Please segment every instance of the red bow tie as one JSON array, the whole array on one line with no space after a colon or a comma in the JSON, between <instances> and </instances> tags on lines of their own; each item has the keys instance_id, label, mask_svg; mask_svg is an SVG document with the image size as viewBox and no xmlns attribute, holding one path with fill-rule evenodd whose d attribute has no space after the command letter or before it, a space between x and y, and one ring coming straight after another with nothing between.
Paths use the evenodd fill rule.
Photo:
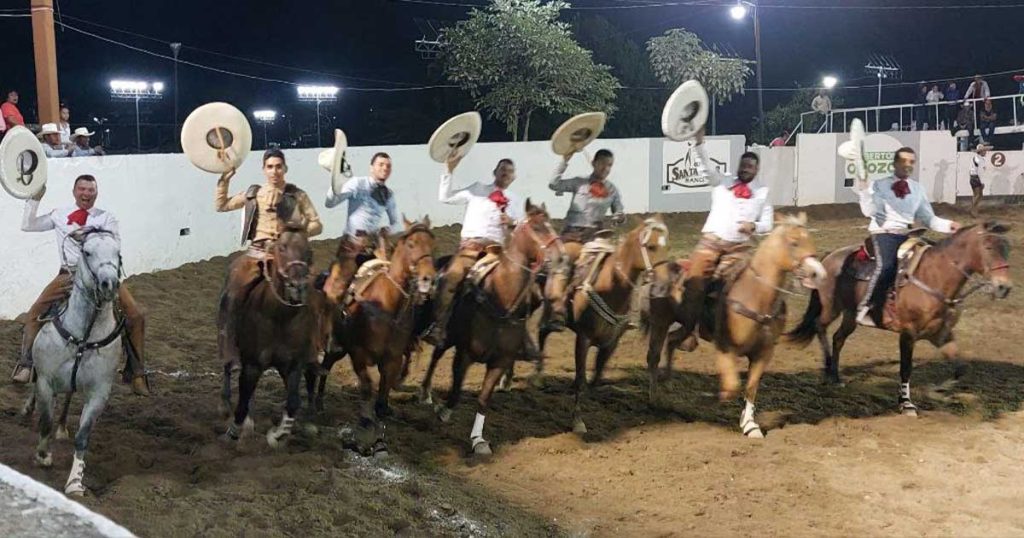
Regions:
<instances>
[{"instance_id":1,"label":"red bow tie","mask_svg":"<svg viewBox=\"0 0 1024 538\"><path fill-rule=\"evenodd\" d=\"M78 209L68 215L67 225L74 223L80 226L85 226L89 215L88 211L84 209Z\"/></svg>"},{"instance_id":2,"label":"red bow tie","mask_svg":"<svg viewBox=\"0 0 1024 538\"><path fill-rule=\"evenodd\" d=\"M509 203L508 199L505 195L503 191L499 190L494 190L488 197L491 201L495 203L501 211L505 211Z\"/></svg>"},{"instance_id":3,"label":"red bow tie","mask_svg":"<svg viewBox=\"0 0 1024 538\"><path fill-rule=\"evenodd\" d=\"M609 194L607 186L605 185L603 181L595 181L590 183L590 187L589 192L591 197L596 198L606 198Z\"/></svg>"},{"instance_id":4,"label":"red bow tie","mask_svg":"<svg viewBox=\"0 0 1024 538\"><path fill-rule=\"evenodd\" d=\"M735 197L745 199L750 199L752 196L752 192L749 186L745 183L740 182L735 184L732 188L733 193Z\"/></svg>"},{"instance_id":5,"label":"red bow tie","mask_svg":"<svg viewBox=\"0 0 1024 538\"><path fill-rule=\"evenodd\" d=\"M910 193L910 189L908 181L905 179L901 179L896 181L892 184L892 189L894 193L898 198L902 199Z\"/></svg>"}]
</instances>

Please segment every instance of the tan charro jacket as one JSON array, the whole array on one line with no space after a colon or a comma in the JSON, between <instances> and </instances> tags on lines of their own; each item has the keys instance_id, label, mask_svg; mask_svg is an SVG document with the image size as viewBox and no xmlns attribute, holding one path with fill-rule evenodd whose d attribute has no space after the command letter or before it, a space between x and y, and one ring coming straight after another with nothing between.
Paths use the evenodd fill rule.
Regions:
<instances>
[{"instance_id":1,"label":"tan charro jacket","mask_svg":"<svg viewBox=\"0 0 1024 538\"><path fill-rule=\"evenodd\" d=\"M295 196L296 202L296 211L293 215L293 219L304 225L310 238L322 232L322 223L307 194L293 185L287 184L282 190L267 184L252 187L246 192L242 192L229 197L227 193L229 181L219 179L215 192L214 207L219 212L233 211L244 208L248 203L253 211L252 218L247 217L243 232L242 240L250 239L254 242L277 239L281 227L277 213L277 207L287 192Z\"/></svg>"}]
</instances>

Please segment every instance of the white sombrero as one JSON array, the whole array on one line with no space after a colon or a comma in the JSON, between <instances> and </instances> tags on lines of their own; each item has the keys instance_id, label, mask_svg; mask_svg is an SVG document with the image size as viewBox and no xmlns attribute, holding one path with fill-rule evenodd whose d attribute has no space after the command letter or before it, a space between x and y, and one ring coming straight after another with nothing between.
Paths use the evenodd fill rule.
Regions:
<instances>
[{"instance_id":1,"label":"white sombrero","mask_svg":"<svg viewBox=\"0 0 1024 538\"><path fill-rule=\"evenodd\" d=\"M28 199L36 195L45 185L47 178L47 160L42 146L36 136L28 129L22 126L15 126L9 130L0 144L0 183L7 192L18 199Z\"/></svg>"},{"instance_id":2,"label":"white sombrero","mask_svg":"<svg viewBox=\"0 0 1024 538\"><path fill-rule=\"evenodd\" d=\"M460 114L451 118L437 128L430 138L428 144L429 154L434 161L444 163L454 150L464 157L478 140L482 125L482 118L478 112L473 111Z\"/></svg>"},{"instance_id":3,"label":"white sombrero","mask_svg":"<svg viewBox=\"0 0 1024 538\"><path fill-rule=\"evenodd\" d=\"M202 170L213 173L223 173L239 167L249 153L252 143L252 134L250 125L245 115L230 104L219 102L205 104L193 111L182 125L181 142L183 150L193 164Z\"/></svg>"},{"instance_id":4,"label":"white sombrero","mask_svg":"<svg viewBox=\"0 0 1024 538\"><path fill-rule=\"evenodd\" d=\"M850 140L841 143L837 149L837 154L846 160L854 163L856 168L855 176L859 179L864 180L867 178L866 171L864 164L864 145L865 131L862 121L858 118L854 118L850 125Z\"/></svg>"},{"instance_id":5,"label":"white sombrero","mask_svg":"<svg viewBox=\"0 0 1024 538\"><path fill-rule=\"evenodd\" d=\"M553 152L559 155L565 155L571 152L577 152L581 150L599 136L605 125L608 116L603 112L590 112L577 115L567 120L555 130L551 138Z\"/></svg>"},{"instance_id":6,"label":"white sombrero","mask_svg":"<svg viewBox=\"0 0 1024 538\"><path fill-rule=\"evenodd\" d=\"M345 159L347 147L347 137L343 131L339 129L335 129L335 143L333 148L326 149L318 154L318 163L321 167L330 172L331 176L331 185L336 193L340 192L342 185L341 177L346 177L351 175L351 169Z\"/></svg>"},{"instance_id":7,"label":"white sombrero","mask_svg":"<svg viewBox=\"0 0 1024 538\"><path fill-rule=\"evenodd\" d=\"M707 93L699 82L693 80L689 80L678 87L669 98L663 110L661 125L665 137L675 141L682 141L692 138L705 124L708 116L709 104Z\"/></svg>"}]
</instances>

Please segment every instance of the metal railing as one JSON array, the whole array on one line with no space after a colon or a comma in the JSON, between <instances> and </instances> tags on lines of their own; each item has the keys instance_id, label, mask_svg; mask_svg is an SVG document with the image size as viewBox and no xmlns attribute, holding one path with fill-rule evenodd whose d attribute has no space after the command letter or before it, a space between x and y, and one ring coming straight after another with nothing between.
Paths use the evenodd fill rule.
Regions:
<instances>
[{"instance_id":1,"label":"metal railing","mask_svg":"<svg viewBox=\"0 0 1024 538\"><path fill-rule=\"evenodd\" d=\"M941 124L945 130L950 130L964 102L972 103L975 129L981 126L980 115L983 109L983 98L973 98L968 100L948 101L926 104L920 103L841 109L832 111L824 116L818 112L812 111L801 113L800 132L845 132L854 117L860 117L863 121L866 132L921 130L938 130ZM993 102L993 110L997 112L997 125L1005 126L1024 127L1024 92L1011 95L993 96L988 99ZM1005 109L1008 101L1011 110L1012 123L1006 123Z\"/></svg>"}]
</instances>

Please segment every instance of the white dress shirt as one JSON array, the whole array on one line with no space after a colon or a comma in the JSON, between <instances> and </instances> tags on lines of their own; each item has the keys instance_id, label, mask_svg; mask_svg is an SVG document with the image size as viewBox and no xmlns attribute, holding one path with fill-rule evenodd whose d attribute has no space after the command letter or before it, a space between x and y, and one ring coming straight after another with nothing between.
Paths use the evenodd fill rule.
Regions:
<instances>
[{"instance_id":1,"label":"white dress shirt","mask_svg":"<svg viewBox=\"0 0 1024 538\"><path fill-rule=\"evenodd\" d=\"M346 226L346 234L353 235L360 231L372 234L378 232L382 227L389 226L391 232L401 231L402 225L399 220L393 191L385 204L378 202L372 195L377 182L371 177L354 177L345 182L340 193L334 193L333 184L328 188L325 202L326 208L332 208L347 200L348 204L348 216Z\"/></svg>"},{"instance_id":2,"label":"white dress shirt","mask_svg":"<svg viewBox=\"0 0 1024 538\"><path fill-rule=\"evenodd\" d=\"M37 216L39 201L28 199L24 210L21 230L27 232L42 232L52 230L56 231L57 245L62 258L62 265L69 268L74 268L77 264L81 255L81 245L72 240L67 240L68 235L82 227L75 223L69 223L68 217L80 208L76 206L57 208L42 216ZM88 214L85 226L99 228L113 233L116 239L120 242L119 225L115 216L109 212L94 207L88 210Z\"/></svg>"},{"instance_id":3,"label":"white dress shirt","mask_svg":"<svg viewBox=\"0 0 1024 538\"><path fill-rule=\"evenodd\" d=\"M980 177L986 171L987 165L987 159L981 155L975 154L972 158L969 170L969 174L972 176L976 176Z\"/></svg>"},{"instance_id":4,"label":"white dress shirt","mask_svg":"<svg viewBox=\"0 0 1024 538\"><path fill-rule=\"evenodd\" d=\"M859 196L862 214L870 219L868 230L872 234L881 233L906 234L917 219L932 230L942 233L951 233L951 221L935 215L934 211L921 186L916 180L908 179L909 193L902 198L897 197L892 188L897 179L891 176L873 181L865 188L861 188L854 184Z\"/></svg>"},{"instance_id":5,"label":"white dress shirt","mask_svg":"<svg viewBox=\"0 0 1024 538\"><path fill-rule=\"evenodd\" d=\"M967 91L965 92L964 99L978 98L985 99L990 98L991 94L990 88L987 81L982 80L979 87L978 81L972 81Z\"/></svg>"},{"instance_id":6,"label":"white dress shirt","mask_svg":"<svg viewBox=\"0 0 1024 538\"><path fill-rule=\"evenodd\" d=\"M747 185L751 188L752 196L748 199L737 197L731 189L739 183L737 177L724 175L714 167L704 166L709 160L703 144L694 146L696 150L698 171L706 175L713 188L711 209L701 233L711 233L723 240L731 242L744 242L750 240L750 235L742 232L739 227L745 222L754 222L756 233L767 233L771 231L774 223L773 207L768 199L769 188L757 185L753 182Z\"/></svg>"},{"instance_id":7,"label":"white dress shirt","mask_svg":"<svg viewBox=\"0 0 1024 538\"><path fill-rule=\"evenodd\" d=\"M476 182L464 188L452 191L452 174L445 173L441 175L439 190L439 201L448 204L467 204L460 236L464 239L483 238L500 243L504 242L506 234L506 227L501 221L502 210L488 197L498 188L492 183ZM508 201L508 205L504 212L514 223L523 219L525 214L524 201L516 194L504 188L503 192Z\"/></svg>"}]
</instances>

